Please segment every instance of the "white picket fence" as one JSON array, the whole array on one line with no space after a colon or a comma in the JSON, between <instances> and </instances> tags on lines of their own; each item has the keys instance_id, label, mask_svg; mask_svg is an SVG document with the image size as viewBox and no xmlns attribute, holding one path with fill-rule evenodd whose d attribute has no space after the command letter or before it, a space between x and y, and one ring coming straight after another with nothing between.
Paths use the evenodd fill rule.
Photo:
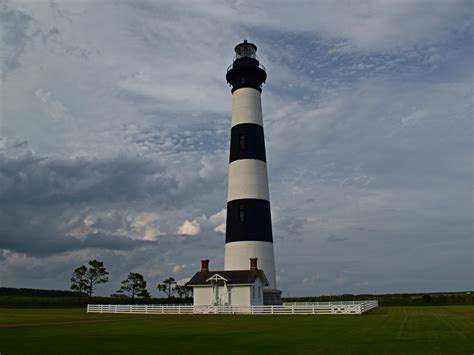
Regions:
<instances>
[{"instance_id":1,"label":"white picket fence","mask_svg":"<svg viewBox=\"0 0 474 355\"><path fill-rule=\"evenodd\" d=\"M113 305L89 304L87 307L87 313L116 313L139 314L171 314L175 315L184 314L245 314L266 315L270 314L279 315L289 315L294 314L298 315L335 314L362 314L374 308L378 307L378 301L370 300L366 301L330 302L298 303L286 303L280 306L203 306L181 305Z\"/></svg>"}]
</instances>

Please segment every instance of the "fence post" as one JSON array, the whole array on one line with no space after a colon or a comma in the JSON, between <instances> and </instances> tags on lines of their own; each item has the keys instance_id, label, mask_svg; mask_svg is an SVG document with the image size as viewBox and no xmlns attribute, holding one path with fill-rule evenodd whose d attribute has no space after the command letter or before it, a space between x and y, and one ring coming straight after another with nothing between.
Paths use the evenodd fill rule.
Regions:
<instances>
[{"instance_id":1,"label":"fence post","mask_svg":"<svg viewBox=\"0 0 474 355\"><path fill-rule=\"evenodd\" d=\"M314 305L312 305L312 314L315 314Z\"/></svg>"},{"instance_id":2,"label":"fence post","mask_svg":"<svg viewBox=\"0 0 474 355\"><path fill-rule=\"evenodd\" d=\"M292 314L294 314L294 304L292 304Z\"/></svg>"}]
</instances>

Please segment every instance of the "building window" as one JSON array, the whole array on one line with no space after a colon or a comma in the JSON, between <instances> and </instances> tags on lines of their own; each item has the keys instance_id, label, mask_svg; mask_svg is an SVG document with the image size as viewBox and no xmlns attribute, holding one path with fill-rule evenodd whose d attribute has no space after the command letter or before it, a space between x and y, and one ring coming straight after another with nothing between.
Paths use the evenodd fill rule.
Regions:
<instances>
[{"instance_id":1,"label":"building window","mask_svg":"<svg viewBox=\"0 0 474 355\"><path fill-rule=\"evenodd\" d=\"M241 223L245 222L245 206L243 203L239 205L239 220Z\"/></svg>"},{"instance_id":2,"label":"building window","mask_svg":"<svg viewBox=\"0 0 474 355\"><path fill-rule=\"evenodd\" d=\"M242 151L246 149L246 135L247 134L244 133L240 134L240 138L239 140L240 146L240 150Z\"/></svg>"},{"instance_id":3,"label":"building window","mask_svg":"<svg viewBox=\"0 0 474 355\"><path fill-rule=\"evenodd\" d=\"M262 287L258 286L258 299L261 299L261 288Z\"/></svg>"},{"instance_id":4,"label":"building window","mask_svg":"<svg viewBox=\"0 0 474 355\"><path fill-rule=\"evenodd\" d=\"M255 298L255 286L252 286L252 296L254 300Z\"/></svg>"}]
</instances>

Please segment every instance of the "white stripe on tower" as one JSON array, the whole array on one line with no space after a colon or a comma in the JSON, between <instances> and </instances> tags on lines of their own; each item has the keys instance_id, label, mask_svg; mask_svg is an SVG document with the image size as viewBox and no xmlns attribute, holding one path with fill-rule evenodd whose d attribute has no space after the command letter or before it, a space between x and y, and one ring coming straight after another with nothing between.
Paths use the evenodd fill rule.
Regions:
<instances>
[{"instance_id":1,"label":"white stripe on tower","mask_svg":"<svg viewBox=\"0 0 474 355\"><path fill-rule=\"evenodd\" d=\"M259 91L253 88L243 87L233 93L232 98L232 127L239 124L244 123L250 123L257 124L263 127L262 111L261 104L261 95Z\"/></svg>"},{"instance_id":2,"label":"white stripe on tower","mask_svg":"<svg viewBox=\"0 0 474 355\"><path fill-rule=\"evenodd\" d=\"M228 193L227 202L239 199L261 199L269 201L269 195L267 171L267 167L265 162L257 159L238 159L229 164L228 189Z\"/></svg>"}]
</instances>

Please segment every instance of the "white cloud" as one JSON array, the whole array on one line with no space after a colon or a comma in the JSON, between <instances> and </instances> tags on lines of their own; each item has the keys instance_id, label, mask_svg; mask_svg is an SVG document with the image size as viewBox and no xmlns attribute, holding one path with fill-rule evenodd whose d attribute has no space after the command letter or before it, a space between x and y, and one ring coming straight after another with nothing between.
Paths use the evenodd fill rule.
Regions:
<instances>
[{"instance_id":1,"label":"white cloud","mask_svg":"<svg viewBox=\"0 0 474 355\"><path fill-rule=\"evenodd\" d=\"M227 211L226 208L225 208L220 211L210 216L208 220L214 227L213 231L220 233L225 234L226 230L226 215Z\"/></svg>"},{"instance_id":2,"label":"white cloud","mask_svg":"<svg viewBox=\"0 0 474 355\"><path fill-rule=\"evenodd\" d=\"M220 224L226 221L226 215L227 211L226 208L224 208L218 212L214 214L209 217L209 222L214 225Z\"/></svg>"},{"instance_id":3,"label":"white cloud","mask_svg":"<svg viewBox=\"0 0 474 355\"><path fill-rule=\"evenodd\" d=\"M191 277L189 277L187 278L181 279L176 282L177 285L182 286L186 284L186 283L190 281Z\"/></svg>"},{"instance_id":4,"label":"white cloud","mask_svg":"<svg viewBox=\"0 0 474 355\"><path fill-rule=\"evenodd\" d=\"M129 216L130 225L132 230L139 239L148 240L156 240L159 236L166 235L166 233L161 232L159 228L159 223L161 219L161 215L156 213L144 212Z\"/></svg>"},{"instance_id":5,"label":"white cloud","mask_svg":"<svg viewBox=\"0 0 474 355\"><path fill-rule=\"evenodd\" d=\"M177 274L181 272L187 268L186 264L181 264L179 265L175 265L172 270L173 275L174 274Z\"/></svg>"},{"instance_id":6,"label":"white cloud","mask_svg":"<svg viewBox=\"0 0 474 355\"><path fill-rule=\"evenodd\" d=\"M219 225L214 228L214 231L220 233L225 234L226 230L226 225L227 224L223 223Z\"/></svg>"},{"instance_id":7,"label":"white cloud","mask_svg":"<svg viewBox=\"0 0 474 355\"><path fill-rule=\"evenodd\" d=\"M194 220L190 221L186 220L181 226L179 226L176 232L177 234L182 235L195 236L199 234L200 232L200 226L198 222Z\"/></svg>"}]
</instances>

